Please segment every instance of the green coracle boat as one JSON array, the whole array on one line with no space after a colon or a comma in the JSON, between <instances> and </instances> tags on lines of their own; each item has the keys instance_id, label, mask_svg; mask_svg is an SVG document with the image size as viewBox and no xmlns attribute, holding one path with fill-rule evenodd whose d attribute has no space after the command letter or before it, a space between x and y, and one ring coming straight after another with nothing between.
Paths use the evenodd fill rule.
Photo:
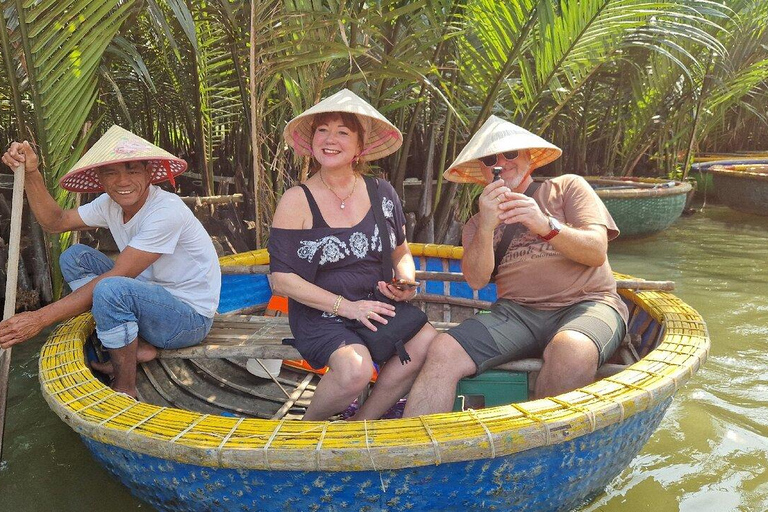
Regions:
<instances>
[{"instance_id":1,"label":"green coracle boat","mask_svg":"<svg viewBox=\"0 0 768 512\"><path fill-rule=\"evenodd\" d=\"M724 204L735 210L747 213L768 216L768 164L739 164L737 165L714 165L705 170L712 176L713 184L719 200Z\"/></svg>"},{"instance_id":2,"label":"green coracle boat","mask_svg":"<svg viewBox=\"0 0 768 512\"><path fill-rule=\"evenodd\" d=\"M669 227L682 213L693 188L691 183L657 178L631 178L589 176L585 177L605 204L621 232L620 237L636 237L652 235Z\"/></svg>"}]
</instances>

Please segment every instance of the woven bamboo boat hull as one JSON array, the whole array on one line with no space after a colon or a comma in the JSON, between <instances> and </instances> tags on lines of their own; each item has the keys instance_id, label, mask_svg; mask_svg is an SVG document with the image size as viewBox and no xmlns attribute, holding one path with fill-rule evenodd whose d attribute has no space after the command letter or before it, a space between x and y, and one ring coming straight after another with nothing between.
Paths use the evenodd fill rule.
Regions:
<instances>
[{"instance_id":1,"label":"woven bamboo boat hull","mask_svg":"<svg viewBox=\"0 0 768 512\"><path fill-rule=\"evenodd\" d=\"M140 498L160 510L454 510L474 509L519 510L569 510L600 491L628 465L657 427L678 388L687 383L707 357L710 345L705 323L695 311L667 292L622 290L622 295L632 308L631 332L637 333L637 350L643 358L619 373L561 396L489 408L415 418L358 422L308 422L259 419L246 414L204 412L135 401L114 392L97 380L84 363L83 345L93 329L92 318L86 314L61 325L42 348L40 362L41 391L52 409L79 434L96 459ZM457 271L462 251L457 247L413 245L417 267L438 271ZM427 282L425 295L441 291L451 296L492 300L494 288L473 292L463 283ZM263 264L267 255L262 251L225 260L225 264ZM433 321L452 316L456 304L430 305ZM248 298L246 277L258 282L263 276L243 276L238 293Z\"/></svg>"},{"instance_id":2,"label":"woven bamboo boat hull","mask_svg":"<svg viewBox=\"0 0 768 512\"><path fill-rule=\"evenodd\" d=\"M666 229L682 214L692 187L690 183L651 178L609 178L591 176L586 177L606 206L621 232L621 237L631 237L648 236Z\"/></svg>"},{"instance_id":3,"label":"woven bamboo boat hull","mask_svg":"<svg viewBox=\"0 0 768 512\"><path fill-rule=\"evenodd\" d=\"M715 165L706 170L712 177L714 187L720 202L735 210L747 213L768 216L768 164L760 165Z\"/></svg>"},{"instance_id":4,"label":"woven bamboo boat hull","mask_svg":"<svg viewBox=\"0 0 768 512\"><path fill-rule=\"evenodd\" d=\"M391 470L322 472L312 471L246 471L224 468L210 469L142 454L85 438L85 443L98 461L126 485L147 490L142 498L165 509L189 511L208 510L334 510L372 511L393 510L435 511L476 509L491 510L573 510L589 496L588 491L599 492L625 468L657 427L671 399L667 400L648 410L635 415L625 421L573 440L506 456Z\"/></svg>"}]
</instances>

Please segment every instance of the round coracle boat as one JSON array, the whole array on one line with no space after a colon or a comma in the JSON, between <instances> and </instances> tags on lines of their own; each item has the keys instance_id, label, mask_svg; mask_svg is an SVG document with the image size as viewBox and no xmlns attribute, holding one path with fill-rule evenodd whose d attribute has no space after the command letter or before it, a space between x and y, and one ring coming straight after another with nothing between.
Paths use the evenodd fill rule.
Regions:
<instances>
[{"instance_id":1,"label":"round coracle boat","mask_svg":"<svg viewBox=\"0 0 768 512\"><path fill-rule=\"evenodd\" d=\"M714 164L723 164L727 162L729 166L732 163L741 164L745 164L757 162L761 162L765 163L768 158L768 152L762 151L741 151L743 152L723 153L704 153L696 154L692 166L705 167Z\"/></svg>"},{"instance_id":2,"label":"round coracle boat","mask_svg":"<svg viewBox=\"0 0 768 512\"><path fill-rule=\"evenodd\" d=\"M285 316L267 316L271 293L264 265L268 263L266 250L222 258L223 268L235 274L224 275L220 312L209 337L198 347L162 352L159 359L141 366L138 402L114 392L93 375L83 355L95 325L87 313L60 325L42 348L39 366L42 392L53 411L79 434L96 459L140 498L160 510L503 510L569 510L598 493L628 465L656 429L677 390L691 378L707 358L710 345L706 325L696 311L654 283L617 275L621 294L631 310L629 333L616 356L599 370L600 380L577 390L554 397L529 402L526 397L541 363L535 359L508 363L492 371L491 385L470 390L461 386L455 412L400 420L299 422L319 376L284 365L277 376L257 377L246 369L251 360L295 358L294 348L280 342L289 332ZM415 302L425 309L439 330L488 306L495 296L495 285L473 292L460 275L461 247L412 244L421 284ZM509 384L509 395L499 391Z\"/></svg>"},{"instance_id":3,"label":"round coracle boat","mask_svg":"<svg viewBox=\"0 0 768 512\"><path fill-rule=\"evenodd\" d=\"M720 202L737 211L760 215L768 215L768 164L741 164L737 165L713 165L706 170L712 177L713 185Z\"/></svg>"},{"instance_id":4,"label":"round coracle boat","mask_svg":"<svg viewBox=\"0 0 768 512\"><path fill-rule=\"evenodd\" d=\"M585 177L595 190L606 206L621 232L620 237L633 237L650 235L666 229L682 214L692 187L691 183L657 178L610 177L588 176Z\"/></svg>"}]
</instances>

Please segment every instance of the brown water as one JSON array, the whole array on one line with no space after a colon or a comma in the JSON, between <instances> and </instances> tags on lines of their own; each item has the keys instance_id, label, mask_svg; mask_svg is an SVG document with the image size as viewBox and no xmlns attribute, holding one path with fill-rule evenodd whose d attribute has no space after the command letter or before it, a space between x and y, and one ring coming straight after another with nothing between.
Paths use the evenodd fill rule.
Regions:
<instances>
[{"instance_id":1,"label":"brown water","mask_svg":"<svg viewBox=\"0 0 768 512\"><path fill-rule=\"evenodd\" d=\"M648 279L674 280L677 284L676 294L701 313L708 325L712 342L710 360L685 388L678 392L662 423L638 457L598 498L579 512L754 511L768 511L768 320L768 244L768 218L738 214L722 207L708 207L703 213L679 219L669 230L649 238L612 243L609 253L614 269ZM78 437L48 409L39 392L36 364L43 337L14 349L3 464L0 468L0 510L17 512L45 510L68 512L87 510L116 512L152 509L134 498L93 461Z\"/></svg>"}]
</instances>

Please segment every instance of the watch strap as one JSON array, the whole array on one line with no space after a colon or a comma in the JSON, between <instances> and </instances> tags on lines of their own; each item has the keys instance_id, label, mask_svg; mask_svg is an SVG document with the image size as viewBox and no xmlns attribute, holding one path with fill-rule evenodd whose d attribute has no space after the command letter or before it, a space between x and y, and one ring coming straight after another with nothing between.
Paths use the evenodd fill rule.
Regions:
<instances>
[{"instance_id":1,"label":"watch strap","mask_svg":"<svg viewBox=\"0 0 768 512\"><path fill-rule=\"evenodd\" d=\"M538 235L539 238L544 241L548 241L555 237L556 235L560 233L561 229L557 227L554 226L552 220L554 219L550 216L548 216L549 222L549 224L552 229L546 235L542 236L543 235Z\"/></svg>"}]
</instances>

